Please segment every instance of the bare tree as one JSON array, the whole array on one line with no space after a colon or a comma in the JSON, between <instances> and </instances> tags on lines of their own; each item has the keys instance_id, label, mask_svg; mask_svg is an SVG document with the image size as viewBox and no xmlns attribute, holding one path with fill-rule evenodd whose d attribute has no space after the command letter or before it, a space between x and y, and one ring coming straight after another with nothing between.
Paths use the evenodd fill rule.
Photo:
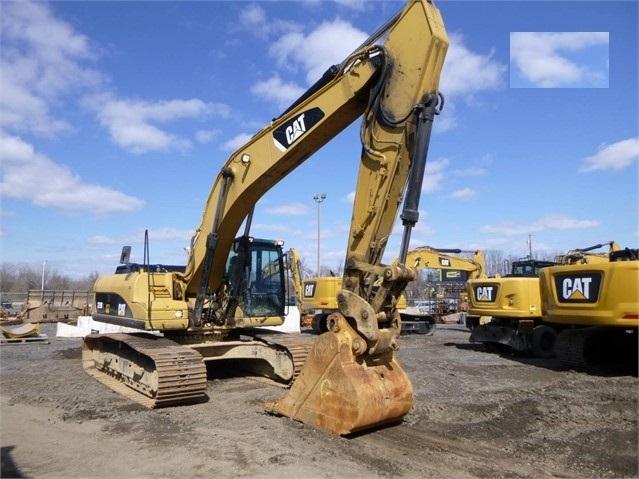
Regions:
<instances>
[{"instance_id":1,"label":"bare tree","mask_svg":"<svg viewBox=\"0 0 639 479\"><path fill-rule=\"evenodd\" d=\"M29 266L25 264L21 264L23 265L18 266L17 287L22 291L26 291L32 289L41 289L41 284L42 274L34 268Z\"/></svg>"},{"instance_id":2,"label":"bare tree","mask_svg":"<svg viewBox=\"0 0 639 479\"><path fill-rule=\"evenodd\" d=\"M72 282L72 289L81 290L92 291L95 283L99 276L99 272L93 272L86 277Z\"/></svg>"},{"instance_id":3,"label":"bare tree","mask_svg":"<svg viewBox=\"0 0 639 479\"><path fill-rule=\"evenodd\" d=\"M16 267L14 264L6 263L2 263L0 266L0 291L4 291L9 292L14 290L17 280Z\"/></svg>"},{"instance_id":4,"label":"bare tree","mask_svg":"<svg viewBox=\"0 0 639 479\"><path fill-rule=\"evenodd\" d=\"M94 283L99 275L96 271L84 278L74 280L52 268L43 271L38 267L30 266L26 264L0 263L0 291L4 292L21 293L25 293L31 290L38 290L42 288L44 281L44 288L50 290L66 290L73 289L87 291L92 291Z\"/></svg>"},{"instance_id":5,"label":"bare tree","mask_svg":"<svg viewBox=\"0 0 639 479\"><path fill-rule=\"evenodd\" d=\"M509 273L509 268L504 255L503 251L499 250L484 250L484 254L486 267L486 272L485 272L487 276L493 276L497 274L503 275Z\"/></svg>"}]
</instances>

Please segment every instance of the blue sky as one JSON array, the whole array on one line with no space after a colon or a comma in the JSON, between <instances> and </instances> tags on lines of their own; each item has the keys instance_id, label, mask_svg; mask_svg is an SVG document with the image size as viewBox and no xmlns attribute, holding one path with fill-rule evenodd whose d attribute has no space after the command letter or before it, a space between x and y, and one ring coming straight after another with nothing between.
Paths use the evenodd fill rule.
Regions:
<instances>
[{"instance_id":1,"label":"blue sky","mask_svg":"<svg viewBox=\"0 0 639 479\"><path fill-rule=\"evenodd\" d=\"M151 262L183 264L191 235L197 227L214 178L229 155L302 93L329 66L340 61L405 4L401 1L297 1L101 2L1 2L0 149L0 180L2 261L40 267L46 259L48 266L75 278L114 271L123 244L133 245L133 261L142 261L144 230L149 229ZM437 3L452 41L440 84L447 103L435 122L420 205L420 220L413 232L411 246L500 250L521 257L528 252L527 237L532 234L533 252L552 253L612 240L636 248L638 241L637 165L639 159L637 73L637 3L633 1L473 1L441 0ZM252 235L283 239L314 268L317 252L317 206L312 195L326 193L321 209L321 263L332 268L343 263L360 152L357 121L266 194L256 207ZM384 259L389 262L397 255L402 232L396 228Z\"/></svg>"}]
</instances>

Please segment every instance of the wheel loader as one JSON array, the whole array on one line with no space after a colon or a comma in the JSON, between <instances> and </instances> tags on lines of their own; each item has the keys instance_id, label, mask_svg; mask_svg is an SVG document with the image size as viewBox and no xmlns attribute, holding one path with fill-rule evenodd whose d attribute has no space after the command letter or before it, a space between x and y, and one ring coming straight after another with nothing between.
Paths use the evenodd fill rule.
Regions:
<instances>
[{"instance_id":1,"label":"wheel loader","mask_svg":"<svg viewBox=\"0 0 639 479\"><path fill-rule=\"evenodd\" d=\"M285 397L267 406L268 410L331 433L345 435L401 420L412 407L412 384L395 357L402 325L396 302L417 272L406 261L411 233L419 218L418 208L433 120L444 104L438 83L449 41L440 13L431 0L409 0L403 9L381 27L348 57L330 69L281 115L268 124L228 158L213 183L200 224L193 234L185 266L168 266L150 262L147 235L141 264L130 263L130 249L124 249L118 273L99 277L95 283L94 320L139 329L141 333L87 335L83 342L83 363L86 372L108 386L151 408L204 400L207 387L206 362L230 359L241 362L255 374L268 377L291 386ZM261 328L284 323L285 282L282 241L253 238L250 231L255 204L270 189L359 117L360 125L361 156L341 290L336 293L339 309L328 317L328 331L320 336L281 334ZM403 232L397 265L384 265L381 261L398 214L402 220Z\"/></svg>"}]
</instances>

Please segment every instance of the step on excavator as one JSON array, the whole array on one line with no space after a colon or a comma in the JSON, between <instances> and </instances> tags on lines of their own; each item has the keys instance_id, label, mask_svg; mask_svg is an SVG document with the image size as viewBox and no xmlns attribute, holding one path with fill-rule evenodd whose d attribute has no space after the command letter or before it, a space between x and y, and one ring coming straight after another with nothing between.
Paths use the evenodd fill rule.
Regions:
<instances>
[{"instance_id":1,"label":"step on excavator","mask_svg":"<svg viewBox=\"0 0 639 479\"><path fill-rule=\"evenodd\" d=\"M142 264L130 263L130 248L125 247L117 273L98 277L94 289L94 320L139 329L140 333L94 334L84 337L82 361L86 372L123 395L153 408L204 400L207 386L206 362L227 359L239 361L256 373L292 385L285 397L267 406L269 411L335 434L345 435L401 420L412 407L412 384L395 357L402 325L396 302L417 271L405 264L411 232L419 218L418 208L433 120L444 104L438 83L449 41L440 13L431 0L412 0L340 64L333 67L292 105L230 156L215 179L199 225L192 238L186 266L150 264L147 234ZM285 309L285 271L281 241L256 239L250 233L254 207L261 197L360 116L361 155L342 285L337 295L338 310L328 318L329 331L319 336L283 334L259 328L283 324ZM380 262L398 214L404 226L398 264L386 266Z\"/></svg>"}]
</instances>

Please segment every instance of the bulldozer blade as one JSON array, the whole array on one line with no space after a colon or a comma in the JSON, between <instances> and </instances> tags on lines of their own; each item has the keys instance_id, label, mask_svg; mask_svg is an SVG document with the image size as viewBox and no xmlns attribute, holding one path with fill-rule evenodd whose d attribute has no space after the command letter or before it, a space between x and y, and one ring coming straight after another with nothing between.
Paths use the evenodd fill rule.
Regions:
<instances>
[{"instance_id":1,"label":"bulldozer blade","mask_svg":"<svg viewBox=\"0 0 639 479\"><path fill-rule=\"evenodd\" d=\"M374 356L366 353L366 342L344 321L340 321L332 330L320 335L312 347L302 370L286 396L271 405L271 411L333 434L345 435L401 420L411 410L413 393L411 382L397 361L393 349Z\"/></svg>"}]
</instances>

